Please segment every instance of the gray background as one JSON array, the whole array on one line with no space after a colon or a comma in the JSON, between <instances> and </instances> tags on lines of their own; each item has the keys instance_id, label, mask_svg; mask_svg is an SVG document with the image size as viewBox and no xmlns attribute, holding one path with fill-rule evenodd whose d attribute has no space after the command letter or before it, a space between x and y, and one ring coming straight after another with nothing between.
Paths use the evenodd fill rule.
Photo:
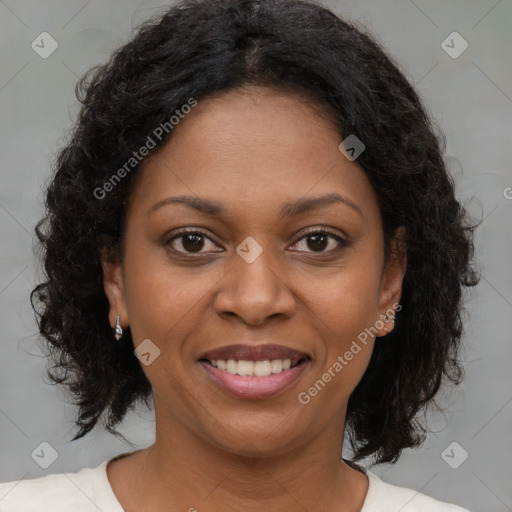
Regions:
<instances>
[{"instance_id":1,"label":"gray background","mask_svg":"<svg viewBox=\"0 0 512 512\"><path fill-rule=\"evenodd\" d=\"M447 158L457 186L457 194L475 217L485 219L476 232L476 255L483 267L481 284L468 295L464 358L467 377L461 386L442 397L450 411L429 415L434 432L421 449L406 452L396 465L373 468L388 482L415 488L433 496L478 511L512 511L512 381L510 369L512 321L512 190L511 152L512 77L512 0L424 0L356 1L325 1L334 11L368 28L400 63L447 137ZM131 413L121 430L136 446L125 445L99 428L81 440L69 443L75 411L64 392L46 383L45 361L39 348L37 330L28 299L39 269L32 246L34 226L42 214L42 188L50 173L49 160L60 144L78 109L73 90L78 77L94 64L105 62L110 52L126 41L140 22L162 10L162 3L133 1L24 1L0 0L1 36L0 116L2 120L0 220L1 238L0 311L0 464L0 481L37 477L50 472L75 471L85 466L92 467L115 454L151 444L155 425L151 413ZM58 451L58 458L46 471L37 466L30 454L45 440ZM31 49L31 42L45 30L57 40L59 48L45 60ZM440 44L455 30L470 44L461 57L451 59ZM470 456L455 470L440 455L453 442L459 443L447 452L452 465L461 461L464 449Z\"/></svg>"}]
</instances>

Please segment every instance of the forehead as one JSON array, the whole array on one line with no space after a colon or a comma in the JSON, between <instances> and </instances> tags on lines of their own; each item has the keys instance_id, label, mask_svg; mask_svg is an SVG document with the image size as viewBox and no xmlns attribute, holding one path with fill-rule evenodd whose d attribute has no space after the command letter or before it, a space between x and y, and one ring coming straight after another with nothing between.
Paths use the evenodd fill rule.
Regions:
<instances>
[{"instance_id":1,"label":"forehead","mask_svg":"<svg viewBox=\"0 0 512 512\"><path fill-rule=\"evenodd\" d=\"M309 195L316 196L334 192L350 199L369 215L375 212L376 202L373 190L363 170L354 162L349 161L338 149L342 138L332 114L324 107L303 96L253 86L235 91L231 91L204 99L175 126L169 141L145 161L133 196L133 204L153 204L172 195L193 195L218 199L231 205L234 210L253 208L255 213L259 212L258 205L268 207L273 202L281 203Z\"/></svg>"}]
</instances>

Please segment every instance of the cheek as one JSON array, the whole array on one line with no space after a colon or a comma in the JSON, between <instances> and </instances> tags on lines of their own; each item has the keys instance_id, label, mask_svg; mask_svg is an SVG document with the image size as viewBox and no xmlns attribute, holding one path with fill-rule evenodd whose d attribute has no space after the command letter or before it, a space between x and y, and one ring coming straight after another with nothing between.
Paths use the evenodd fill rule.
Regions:
<instances>
[{"instance_id":1,"label":"cheek","mask_svg":"<svg viewBox=\"0 0 512 512\"><path fill-rule=\"evenodd\" d=\"M316 329L323 342L317 353L319 364L312 368L311 380L316 388L310 391L320 393L324 384L332 393L322 391L327 401L332 400L337 401L347 399L363 375L370 360L374 344L375 324L378 319L378 300L381 272L380 259L370 255L380 253L367 247L367 251L354 251L352 256L346 259L343 265L332 269L328 276L324 275L320 277L318 273L304 280L302 290L307 298L306 306L310 311L311 318L315 319Z\"/></svg>"},{"instance_id":2,"label":"cheek","mask_svg":"<svg viewBox=\"0 0 512 512\"><path fill-rule=\"evenodd\" d=\"M131 332L135 343L147 338L154 340L158 346L165 346L167 350L176 349L180 345L171 343L173 339L179 339L190 331L190 326L200 326L199 318L207 305L208 292L222 276L221 269L181 268L170 264L166 258L164 250L146 245L132 243L133 250L128 251L124 262L125 274L125 296Z\"/></svg>"},{"instance_id":3,"label":"cheek","mask_svg":"<svg viewBox=\"0 0 512 512\"><path fill-rule=\"evenodd\" d=\"M372 353L375 339L371 327L375 322L376 301L373 297L374 288L357 287L353 293L348 293L349 287L342 287L343 281L331 282L329 290L332 301L327 301L322 305L318 300L317 307L311 316L317 318L316 329L323 343L316 346L317 364L313 365L307 380L309 387L298 396L300 403L306 403L313 400L325 411L339 411L345 407L350 396L367 369Z\"/></svg>"},{"instance_id":4,"label":"cheek","mask_svg":"<svg viewBox=\"0 0 512 512\"><path fill-rule=\"evenodd\" d=\"M371 251L354 251L343 263L330 269L327 273L323 271L312 274L305 275L300 286L306 305L335 333L343 334L343 338L354 336L374 323L378 317L379 294L381 274L381 267L379 258L367 256Z\"/></svg>"}]
</instances>

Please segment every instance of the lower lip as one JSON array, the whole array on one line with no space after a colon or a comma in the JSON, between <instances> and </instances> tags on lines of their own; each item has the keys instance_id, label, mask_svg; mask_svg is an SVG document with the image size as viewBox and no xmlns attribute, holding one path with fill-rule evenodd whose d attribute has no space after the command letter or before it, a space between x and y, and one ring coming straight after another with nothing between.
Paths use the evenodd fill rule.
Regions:
<instances>
[{"instance_id":1,"label":"lower lip","mask_svg":"<svg viewBox=\"0 0 512 512\"><path fill-rule=\"evenodd\" d=\"M308 360L304 360L294 367L284 370L277 374L273 374L267 377L250 377L234 375L226 371L214 367L209 363L205 361L200 361L201 365L212 378L218 384L225 390L238 397L243 398L261 399L276 395L288 388L297 380L308 364Z\"/></svg>"}]
</instances>

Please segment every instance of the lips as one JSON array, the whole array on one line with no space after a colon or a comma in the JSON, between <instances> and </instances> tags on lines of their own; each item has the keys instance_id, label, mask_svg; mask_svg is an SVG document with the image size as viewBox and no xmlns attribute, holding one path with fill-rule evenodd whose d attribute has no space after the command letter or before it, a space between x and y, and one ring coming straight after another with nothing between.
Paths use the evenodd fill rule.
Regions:
<instances>
[{"instance_id":1,"label":"lips","mask_svg":"<svg viewBox=\"0 0 512 512\"><path fill-rule=\"evenodd\" d=\"M199 359L211 361L218 360L227 360L231 359L238 360L255 361L279 359L290 359L294 361L298 361L304 359L311 359L307 353L281 345L275 344L262 344L253 346L238 344L236 345L228 345L207 351Z\"/></svg>"}]
</instances>

